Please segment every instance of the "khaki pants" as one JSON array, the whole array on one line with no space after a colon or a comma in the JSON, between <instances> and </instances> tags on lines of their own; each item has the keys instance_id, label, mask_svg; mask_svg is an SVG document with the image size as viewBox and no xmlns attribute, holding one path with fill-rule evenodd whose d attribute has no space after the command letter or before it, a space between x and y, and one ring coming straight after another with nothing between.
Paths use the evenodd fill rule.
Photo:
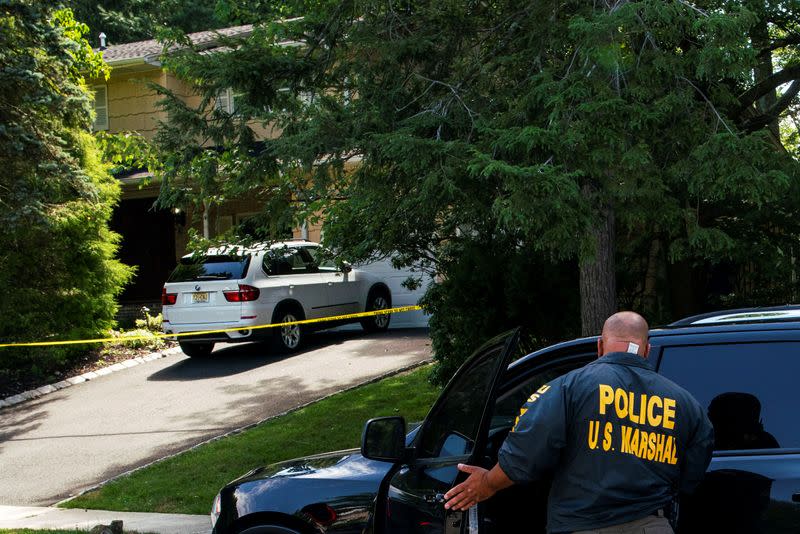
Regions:
<instances>
[{"instance_id":1,"label":"khaki pants","mask_svg":"<svg viewBox=\"0 0 800 534\"><path fill-rule=\"evenodd\" d=\"M575 534L673 534L673 530L666 518L652 515L633 521L617 525L594 530L588 530L572 533Z\"/></svg>"}]
</instances>

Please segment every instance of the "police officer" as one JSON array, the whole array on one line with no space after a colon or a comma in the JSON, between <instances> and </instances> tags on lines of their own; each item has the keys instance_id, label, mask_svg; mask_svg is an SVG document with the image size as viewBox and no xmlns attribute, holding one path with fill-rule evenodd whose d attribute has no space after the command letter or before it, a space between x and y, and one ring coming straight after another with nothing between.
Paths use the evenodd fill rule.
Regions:
<instances>
[{"instance_id":1,"label":"police officer","mask_svg":"<svg viewBox=\"0 0 800 534\"><path fill-rule=\"evenodd\" d=\"M533 392L498 454L498 463L490 470L468 465L459 465L459 469L469 474L468 478L445 495L447 509L465 510L513 484L535 481L550 472L554 476L549 496L547 532L552 533L591 531L609 533L672 533L664 511L679 491L691 492L702 479L710 460L713 447L713 429L699 403L685 390L653 370L646 359L650 351L647 322L634 312L620 312L607 319L597 345L599 358L586 366L566 374Z\"/></svg>"}]
</instances>

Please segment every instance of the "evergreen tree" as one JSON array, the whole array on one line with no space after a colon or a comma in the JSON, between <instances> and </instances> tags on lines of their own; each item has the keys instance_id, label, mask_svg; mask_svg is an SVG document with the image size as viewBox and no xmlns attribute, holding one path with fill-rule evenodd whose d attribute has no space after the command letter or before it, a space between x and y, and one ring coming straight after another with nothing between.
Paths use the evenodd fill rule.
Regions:
<instances>
[{"instance_id":1,"label":"evergreen tree","mask_svg":"<svg viewBox=\"0 0 800 534\"><path fill-rule=\"evenodd\" d=\"M70 11L54 11L44 3L28 0L3 0L0 18L0 53L2 57L0 113L0 229L0 339L7 342L93 337L113 325L117 307L114 299L130 276L131 270L114 259L118 238L106 226L119 196L119 186L100 161L95 141L89 132L91 121L91 101L83 81L83 74L101 76L106 67L82 37L87 28L75 22ZM3 349L1 369L21 364L42 370L75 352L67 349L40 350Z\"/></svg>"},{"instance_id":2,"label":"evergreen tree","mask_svg":"<svg viewBox=\"0 0 800 534\"><path fill-rule=\"evenodd\" d=\"M205 179L227 194L267 193L276 201L269 211L275 217L282 206L298 219L323 213L327 238L356 260L397 252L400 265L421 262L441 280L426 294L436 355L445 378L482 338L519 322L531 326L540 338L560 337L574 328L573 313L580 302L581 332L596 334L605 318L622 304L662 320L710 306L758 303L797 298L798 164L784 149L777 126L800 89L796 52L797 2L664 2L660 0L587 2L468 2L449 0L434 2L308 2L302 21L264 25L226 55L181 54L168 63L175 72L196 84L206 99L196 110L171 97L164 102L172 118L159 137L166 161L164 198L185 188L192 169L213 160ZM235 115L211 110L216 92L230 86L240 97ZM258 143L251 127L255 122L279 127L280 137ZM212 139L215 153L186 145L189 139Z\"/></svg>"},{"instance_id":3,"label":"evergreen tree","mask_svg":"<svg viewBox=\"0 0 800 534\"><path fill-rule=\"evenodd\" d=\"M88 25L91 44L99 46L98 35L102 32L106 34L108 45L132 42L157 38L161 30L167 31L179 30L185 33L204 31L268 20L280 16L288 16L292 14L279 3L262 0L66 0L65 4L73 10L76 19Z\"/></svg>"}]
</instances>

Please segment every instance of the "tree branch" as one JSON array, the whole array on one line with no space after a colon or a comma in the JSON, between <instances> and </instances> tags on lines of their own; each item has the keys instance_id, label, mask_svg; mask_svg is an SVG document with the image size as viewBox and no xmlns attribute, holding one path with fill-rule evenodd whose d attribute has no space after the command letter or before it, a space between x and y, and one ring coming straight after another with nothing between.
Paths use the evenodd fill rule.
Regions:
<instances>
[{"instance_id":1,"label":"tree branch","mask_svg":"<svg viewBox=\"0 0 800 534\"><path fill-rule=\"evenodd\" d=\"M762 57L769 54L774 51L791 45L796 45L800 44L800 34L793 34L780 39L776 39L772 41L769 45L758 52L758 57Z\"/></svg>"},{"instance_id":2,"label":"tree branch","mask_svg":"<svg viewBox=\"0 0 800 534\"><path fill-rule=\"evenodd\" d=\"M739 112L740 114L753 104L760 98L784 84L795 80L800 79L800 64L793 64L786 67L761 81L743 93L739 97L740 107Z\"/></svg>"},{"instance_id":3,"label":"tree branch","mask_svg":"<svg viewBox=\"0 0 800 534\"><path fill-rule=\"evenodd\" d=\"M795 80L781 97L767 110L762 114L748 120L744 123L743 128L748 131L755 131L778 119L781 113L788 108L794 99L800 92L800 80Z\"/></svg>"},{"instance_id":4,"label":"tree branch","mask_svg":"<svg viewBox=\"0 0 800 534\"><path fill-rule=\"evenodd\" d=\"M688 79L682 76L678 78L684 81L697 91L707 104L716 116L718 120L725 128L730 134L734 133L716 109L713 104L705 94L693 83Z\"/></svg>"}]
</instances>

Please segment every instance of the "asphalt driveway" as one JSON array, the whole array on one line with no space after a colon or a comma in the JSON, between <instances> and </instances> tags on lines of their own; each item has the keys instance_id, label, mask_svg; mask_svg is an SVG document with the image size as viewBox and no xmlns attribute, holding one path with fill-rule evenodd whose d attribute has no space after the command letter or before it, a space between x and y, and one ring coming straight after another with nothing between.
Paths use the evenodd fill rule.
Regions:
<instances>
[{"instance_id":1,"label":"asphalt driveway","mask_svg":"<svg viewBox=\"0 0 800 534\"><path fill-rule=\"evenodd\" d=\"M179 353L72 387L0 411L0 505L49 505L133 468L214 437L430 357L430 342L426 330L398 330L369 336L359 332L321 332L312 337L305 351L291 356L273 354L269 347L261 344L221 345L208 360L193 360Z\"/></svg>"}]
</instances>

